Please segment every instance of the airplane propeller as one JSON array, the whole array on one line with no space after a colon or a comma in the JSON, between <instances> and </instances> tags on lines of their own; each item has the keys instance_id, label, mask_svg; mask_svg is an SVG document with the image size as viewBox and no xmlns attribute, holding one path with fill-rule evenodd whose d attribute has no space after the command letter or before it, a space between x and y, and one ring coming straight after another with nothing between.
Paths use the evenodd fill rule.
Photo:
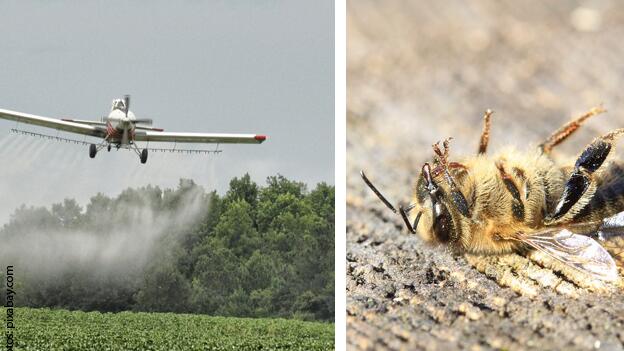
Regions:
<instances>
[{"instance_id":1,"label":"airplane propeller","mask_svg":"<svg viewBox=\"0 0 624 351\"><path fill-rule=\"evenodd\" d=\"M129 109L130 101L130 95L124 95L123 99L124 101L124 110L126 117L127 117Z\"/></svg>"},{"instance_id":2,"label":"airplane propeller","mask_svg":"<svg viewBox=\"0 0 624 351\"><path fill-rule=\"evenodd\" d=\"M129 139L128 132L130 131L126 128L123 129L122 139L122 143L127 144Z\"/></svg>"},{"instance_id":3,"label":"airplane propeller","mask_svg":"<svg viewBox=\"0 0 624 351\"><path fill-rule=\"evenodd\" d=\"M137 124L141 124L145 125L150 126L153 124L153 120L148 118L140 118L138 119L133 119L130 121L125 122L126 126L128 123ZM129 96L128 94L123 96L124 107L123 110L125 117L128 118L129 109L130 105L130 94ZM104 120L111 120L107 117L105 117Z\"/></svg>"},{"instance_id":4,"label":"airplane propeller","mask_svg":"<svg viewBox=\"0 0 624 351\"><path fill-rule=\"evenodd\" d=\"M153 120L149 118L139 118L135 119L130 119L126 122L129 123L137 124L150 125L150 127L153 123ZM103 117L104 122L105 121L108 121L117 120L117 119L106 116L107 117Z\"/></svg>"},{"instance_id":5,"label":"airplane propeller","mask_svg":"<svg viewBox=\"0 0 624 351\"><path fill-rule=\"evenodd\" d=\"M143 124L151 126L153 124L153 120L148 118L140 118L132 121L136 124Z\"/></svg>"}]
</instances>

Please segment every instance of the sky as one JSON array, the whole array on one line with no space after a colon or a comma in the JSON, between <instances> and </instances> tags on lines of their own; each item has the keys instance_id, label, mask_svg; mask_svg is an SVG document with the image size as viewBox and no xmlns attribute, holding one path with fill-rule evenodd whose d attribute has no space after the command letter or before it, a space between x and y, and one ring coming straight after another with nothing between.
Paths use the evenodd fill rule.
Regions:
<instances>
[{"instance_id":1,"label":"sky","mask_svg":"<svg viewBox=\"0 0 624 351\"><path fill-rule=\"evenodd\" d=\"M93 159L88 158L88 147L9 134L16 123L0 120L0 224L6 223L17 206L46 206L74 197L83 207L98 191L113 197L126 188L151 184L167 188L176 187L180 178L190 178L207 189L225 193L232 178L247 173L259 184L265 184L266 177L279 174L307 184L311 190L319 181L334 184L334 25L332 1L267 1L106 1L0 2L0 108L57 118L97 119L109 113L111 100L128 93L132 96L131 109L139 118L152 118L156 127L178 132L247 133L268 135L267 141L260 145L223 145L219 155L190 155L151 153L145 166L131 151L101 152ZM18 128L39 132L43 129L20 124ZM66 137L80 139L84 137L60 133ZM56 131L42 130L56 136Z\"/></svg>"}]
</instances>

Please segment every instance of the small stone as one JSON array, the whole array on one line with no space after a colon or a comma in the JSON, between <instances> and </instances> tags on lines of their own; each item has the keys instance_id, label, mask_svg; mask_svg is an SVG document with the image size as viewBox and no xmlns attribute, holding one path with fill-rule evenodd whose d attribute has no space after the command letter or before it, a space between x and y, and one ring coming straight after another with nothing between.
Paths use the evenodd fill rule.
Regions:
<instances>
[{"instance_id":1,"label":"small stone","mask_svg":"<svg viewBox=\"0 0 624 351\"><path fill-rule=\"evenodd\" d=\"M602 22L602 17L601 13L597 10L585 7L578 7L571 13L570 17L570 21L572 25L577 31L584 32L595 32L599 30L601 26Z\"/></svg>"},{"instance_id":2,"label":"small stone","mask_svg":"<svg viewBox=\"0 0 624 351\"><path fill-rule=\"evenodd\" d=\"M480 319L482 316L482 312L470 304L468 303L463 303L459 305L458 310L461 313L465 315L468 319L472 320L476 320Z\"/></svg>"}]
</instances>

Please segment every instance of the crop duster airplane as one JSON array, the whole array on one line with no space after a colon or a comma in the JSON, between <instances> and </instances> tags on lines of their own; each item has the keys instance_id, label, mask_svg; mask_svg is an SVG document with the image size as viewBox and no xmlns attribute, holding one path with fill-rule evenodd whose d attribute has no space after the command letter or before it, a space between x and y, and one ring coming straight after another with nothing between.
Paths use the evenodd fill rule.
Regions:
<instances>
[{"instance_id":1,"label":"crop duster airplane","mask_svg":"<svg viewBox=\"0 0 624 351\"><path fill-rule=\"evenodd\" d=\"M0 109L0 118L28 124L46 127L68 132L100 138L104 139L98 144L89 144L89 157L94 158L99 150L106 147L109 152L113 146L118 149L122 148L134 150L140 158L141 163L146 163L148 155L148 148L140 149L135 142L151 142L196 143L236 143L259 144L266 140L266 136L253 134L227 134L166 132L162 129L151 127L152 119L137 118L129 109L130 103L130 96L126 95L121 99L113 99L110 113L99 121L95 121L71 119L59 119L44 117L8 110ZM194 151L192 150L157 149L163 151ZM46 136L38 133L26 133L35 135Z\"/></svg>"}]
</instances>

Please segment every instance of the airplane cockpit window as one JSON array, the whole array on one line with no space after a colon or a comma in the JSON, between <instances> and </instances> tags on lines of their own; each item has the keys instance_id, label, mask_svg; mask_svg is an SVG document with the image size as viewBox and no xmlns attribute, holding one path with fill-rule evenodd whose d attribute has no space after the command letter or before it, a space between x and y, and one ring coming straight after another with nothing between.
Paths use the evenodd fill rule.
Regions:
<instances>
[{"instance_id":1,"label":"airplane cockpit window","mask_svg":"<svg viewBox=\"0 0 624 351\"><path fill-rule=\"evenodd\" d=\"M124 108L124 104L123 100L119 99L114 99L112 105L113 109L118 109L123 110Z\"/></svg>"}]
</instances>

